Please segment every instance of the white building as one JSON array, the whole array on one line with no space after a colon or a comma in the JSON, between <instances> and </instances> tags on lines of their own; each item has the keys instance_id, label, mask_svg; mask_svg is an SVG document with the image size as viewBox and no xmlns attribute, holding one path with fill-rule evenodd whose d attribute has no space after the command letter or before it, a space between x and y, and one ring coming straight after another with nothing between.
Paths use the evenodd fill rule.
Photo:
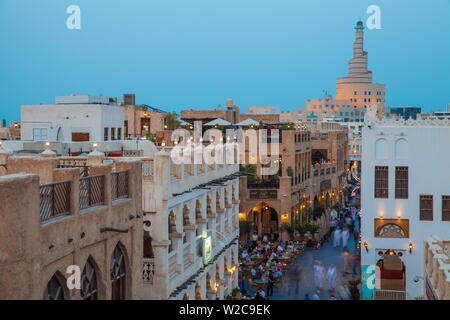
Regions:
<instances>
[{"instance_id":1,"label":"white building","mask_svg":"<svg viewBox=\"0 0 450 320\"><path fill-rule=\"evenodd\" d=\"M27 141L58 141L62 142L75 141L98 141L119 140L123 139L124 112L122 107L117 106L117 101L112 98L106 97L98 97L78 95L74 95L66 97L56 97L56 104L42 105L21 105L21 139Z\"/></svg>"},{"instance_id":2,"label":"white building","mask_svg":"<svg viewBox=\"0 0 450 320\"><path fill-rule=\"evenodd\" d=\"M450 152L450 120L385 120L367 121L362 131L362 159L361 196L362 212L361 231L362 237L361 264L363 273L368 266L378 265L380 269L380 282L371 294L365 295L363 282L363 298L370 298L372 293L376 299L414 299L425 295L424 275L425 253L424 241L432 235L446 239L450 234L450 168L449 164Z\"/></svg>"},{"instance_id":3,"label":"white building","mask_svg":"<svg viewBox=\"0 0 450 320\"><path fill-rule=\"evenodd\" d=\"M143 279L145 299L155 299L224 300L238 285L239 189L239 164L175 164L168 153L162 150L151 157L142 157L143 165L143 199L144 221L151 222L145 227ZM165 151L171 151L169 146Z\"/></svg>"}]
</instances>

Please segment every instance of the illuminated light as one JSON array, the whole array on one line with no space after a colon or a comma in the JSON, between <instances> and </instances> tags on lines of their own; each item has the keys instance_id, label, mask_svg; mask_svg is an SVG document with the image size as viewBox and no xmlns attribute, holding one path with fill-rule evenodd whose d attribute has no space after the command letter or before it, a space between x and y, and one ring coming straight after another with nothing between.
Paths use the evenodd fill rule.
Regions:
<instances>
[{"instance_id":1,"label":"illuminated light","mask_svg":"<svg viewBox=\"0 0 450 320\"><path fill-rule=\"evenodd\" d=\"M191 131L193 128L193 126L190 126Z\"/></svg>"},{"instance_id":2,"label":"illuminated light","mask_svg":"<svg viewBox=\"0 0 450 320\"><path fill-rule=\"evenodd\" d=\"M282 214L281 217L282 220L288 220L289 218L289 214Z\"/></svg>"},{"instance_id":3,"label":"illuminated light","mask_svg":"<svg viewBox=\"0 0 450 320\"><path fill-rule=\"evenodd\" d=\"M246 219L246 213L239 213L238 216L239 220L241 220L241 221Z\"/></svg>"},{"instance_id":4,"label":"illuminated light","mask_svg":"<svg viewBox=\"0 0 450 320\"><path fill-rule=\"evenodd\" d=\"M178 143L178 141L174 141L174 144L177 145Z\"/></svg>"},{"instance_id":5,"label":"illuminated light","mask_svg":"<svg viewBox=\"0 0 450 320\"><path fill-rule=\"evenodd\" d=\"M96 148L97 147L97 143L93 143L93 147Z\"/></svg>"},{"instance_id":6,"label":"illuminated light","mask_svg":"<svg viewBox=\"0 0 450 320\"><path fill-rule=\"evenodd\" d=\"M363 244L366 250L367 253L368 251L368 246L367 242L363 242L365 243Z\"/></svg>"},{"instance_id":7,"label":"illuminated light","mask_svg":"<svg viewBox=\"0 0 450 320\"><path fill-rule=\"evenodd\" d=\"M45 146L49 147L50 146L50 142L48 140L46 143L45 141Z\"/></svg>"},{"instance_id":8,"label":"illuminated light","mask_svg":"<svg viewBox=\"0 0 450 320\"><path fill-rule=\"evenodd\" d=\"M164 146L166 145L164 141L161 143L161 146L165 147Z\"/></svg>"},{"instance_id":9,"label":"illuminated light","mask_svg":"<svg viewBox=\"0 0 450 320\"><path fill-rule=\"evenodd\" d=\"M143 140L146 140L146 137L144 136L139 139ZM156 137L153 138L156 139Z\"/></svg>"},{"instance_id":10,"label":"illuminated light","mask_svg":"<svg viewBox=\"0 0 450 320\"><path fill-rule=\"evenodd\" d=\"M413 246L414 245L410 242L408 246L410 253L411 255L413 247Z\"/></svg>"},{"instance_id":11,"label":"illuminated light","mask_svg":"<svg viewBox=\"0 0 450 320\"><path fill-rule=\"evenodd\" d=\"M166 125L164 125L164 128L167 129L169 127ZM145 125L144 127L146 127Z\"/></svg>"}]
</instances>

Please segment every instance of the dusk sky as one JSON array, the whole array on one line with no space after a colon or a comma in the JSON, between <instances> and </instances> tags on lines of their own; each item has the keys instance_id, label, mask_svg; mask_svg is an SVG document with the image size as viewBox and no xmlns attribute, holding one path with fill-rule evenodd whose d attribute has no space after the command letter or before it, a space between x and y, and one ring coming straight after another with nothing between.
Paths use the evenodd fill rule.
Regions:
<instances>
[{"instance_id":1,"label":"dusk sky","mask_svg":"<svg viewBox=\"0 0 450 320\"><path fill-rule=\"evenodd\" d=\"M373 82L386 84L386 106L419 106L425 111L444 109L450 98L450 0L421 1L417 0L314 0L79 0L0 0L0 93L2 97L0 105L0 119L20 120L20 105L27 104L54 103L56 96L78 93L121 97L125 93L136 93L136 102L178 112L183 109L210 109L224 104L228 97L245 112L248 106L278 106L287 111L305 105L305 99L322 97L325 90L334 95L336 78L347 76L347 64L352 55L352 48L355 35L354 26L359 17L366 25L368 5L377 4L381 9L381 30L365 30L364 50L369 52L369 68L373 73ZM74 4L81 8L81 30L70 30L66 27L67 7Z\"/></svg>"}]
</instances>

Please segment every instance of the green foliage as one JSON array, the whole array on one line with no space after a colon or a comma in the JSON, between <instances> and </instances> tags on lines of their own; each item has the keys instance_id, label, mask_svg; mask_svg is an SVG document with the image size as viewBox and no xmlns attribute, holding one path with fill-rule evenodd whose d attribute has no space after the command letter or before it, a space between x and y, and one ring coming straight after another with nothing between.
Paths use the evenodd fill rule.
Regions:
<instances>
[{"instance_id":1,"label":"green foliage","mask_svg":"<svg viewBox=\"0 0 450 320\"><path fill-rule=\"evenodd\" d=\"M318 225L316 224L307 224L304 226L305 232L305 233L309 231L312 234L316 233L319 229Z\"/></svg>"},{"instance_id":2,"label":"green foliage","mask_svg":"<svg viewBox=\"0 0 450 320\"><path fill-rule=\"evenodd\" d=\"M282 226L282 230L285 230L288 234L291 240L293 240L295 232L298 232L302 238L306 232L305 226L300 223L300 221L297 221L289 224L287 223L283 223Z\"/></svg>"},{"instance_id":3,"label":"green foliage","mask_svg":"<svg viewBox=\"0 0 450 320\"><path fill-rule=\"evenodd\" d=\"M256 165L252 164L248 164L244 166L241 166L240 171L244 173L247 177L248 182L254 182L257 180L256 173Z\"/></svg>"},{"instance_id":4,"label":"green foliage","mask_svg":"<svg viewBox=\"0 0 450 320\"><path fill-rule=\"evenodd\" d=\"M165 124L167 125L167 129L170 130L174 130L179 126L181 122L178 119L177 121L177 117L176 113L168 113L165 118Z\"/></svg>"},{"instance_id":5,"label":"green foliage","mask_svg":"<svg viewBox=\"0 0 450 320\"><path fill-rule=\"evenodd\" d=\"M290 166L285 170L287 171L287 175L290 177L294 176L293 175L293 170L291 166Z\"/></svg>"},{"instance_id":6,"label":"green foliage","mask_svg":"<svg viewBox=\"0 0 450 320\"><path fill-rule=\"evenodd\" d=\"M312 208L314 209L309 208L308 213L309 220L315 221L315 220L320 218L325 212L325 208L321 206L317 206L317 207Z\"/></svg>"},{"instance_id":7,"label":"green foliage","mask_svg":"<svg viewBox=\"0 0 450 320\"><path fill-rule=\"evenodd\" d=\"M151 133L147 133L145 136L147 140L154 142L155 142L156 138L156 135Z\"/></svg>"},{"instance_id":8,"label":"green foliage","mask_svg":"<svg viewBox=\"0 0 450 320\"><path fill-rule=\"evenodd\" d=\"M294 130L296 129L296 125L293 123L288 123L290 124L285 124L281 126L281 130Z\"/></svg>"},{"instance_id":9,"label":"green foliage","mask_svg":"<svg viewBox=\"0 0 450 320\"><path fill-rule=\"evenodd\" d=\"M291 240L293 239L295 230L295 226L294 224L284 223L281 226L281 230L285 230L288 234Z\"/></svg>"},{"instance_id":10,"label":"green foliage","mask_svg":"<svg viewBox=\"0 0 450 320\"><path fill-rule=\"evenodd\" d=\"M239 221L239 230L240 236L243 236L249 234L251 232L252 226L250 221Z\"/></svg>"}]
</instances>

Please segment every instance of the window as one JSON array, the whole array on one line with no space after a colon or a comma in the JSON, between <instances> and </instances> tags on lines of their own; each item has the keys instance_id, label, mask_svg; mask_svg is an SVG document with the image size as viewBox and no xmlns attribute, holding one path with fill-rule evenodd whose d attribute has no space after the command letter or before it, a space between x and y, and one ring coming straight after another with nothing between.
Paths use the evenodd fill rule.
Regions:
<instances>
[{"instance_id":1,"label":"window","mask_svg":"<svg viewBox=\"0 0 450 320\"><path fill-rule=\"evenodd\" d=\"M48 129L46 128L33 128L33 141L47 141L48 139Z\"/></svg>"},{"instance_id":2,"label":"window","mask_svg":"<svg viewBox=\"0 0 450 320\"><path fill-rule=\"evenodd\" d=\"M450 196L448 195L443 195L442 198L442 221L450 221Z\"/></svg>"},{"instance_id":3,"label":"window","mask_svg":"<svg viewBox=\"0 0 450 320\"><path fill-rule=\"evenodd\" d=\"M376 166L375 169L375 198L388 198L388 167L386 166Z\"/></svg>"},{"instance_id":4,"label":"window","mask_svg":"<svg viewBox=\"0 0 450 320\"><path fill-rule=\"evenodd\" d=\"M62 288L62 283L65 283L65 281L60 281L60 278L59 280L56 274L50 279L50 280L47 285L44 292L43 296L43 300L65 300L64 291L63 286Z\"/></svg>"},{"instance_id":5,"label":"window","mask_svg":"<svg viewBox=\"0 0 450 320\"><path fill-rule=\"evenodd\" d=\"M357 99L355 97L354 102L357 102Z\"/></svg>"},{"instance_id":6,"label":"window","mask_svg":"<svg viewBox=\"0 0 450 320\"><path fill-rule=\"evenodd\" d=\"M105 126L104 131L104 141L108 141L109 137L109 128L106 128Z\"/></svg>"},{"instance_id":7,"label":"window","mask_svg":"<svg viewBox=\"0 0 450 320\"><path fill-rule=\"evenodd\" d=\"M111 256L110 263L110 278L112 285L112 300L125 300L125 276L126 274L124 256L122 251L119 247L119 245L117 245L113 252Z\"/></svg>"},{"instance_id":8,"label":"window","mask_svg":"<svg viewBox=\"0 0 450 320\"><path fill-rule=\"evenodd\" d=\"M116 140L116 137L115 132L116 134L115 128L111 128L111 140Z\"/></svg>"},{"instance_id":9,"label":"window","mask_svg":"<svg viewBox=\"0 0 450 320\"><path fill-rule=\"evenodd\" d=\"M128 135L128 120L125 120L124 123L124 136L127 137Z\"/></svg>"},{"instance_id":10,"label":"window","mask_svg":"<svg viewBox=\"0 0 450 320\"><path fill-rule=\"evenodd\" d=\"M357 95L357 91L354 91L354 95Z\"/></svg>"},{"instance_id":11,"label":"window","mask_svg":"<svg viewBox=\"0 0 450 320\"><path fill-rule=\"evenodd\" d=\"M122 128L117 128L117 138L118 140L122 140Z\"/></svg>"},{"instance_id":12,"label":"window","mask_svg":"<svg viewBox=\"0 0 450 320\"><path fill-rule=\"evenodd\" d=\"M408 199L408 167L395 167L395 198L398 199Z\"/></svg>"},{"instance_id":13,"label":"window","mask_svg":"<svg viewBox=\"0 0 450 320\"><path fill-rule=\"evenodd\" d=\"M431 221L433 220L433 196L431 195L421 195L420 198L420 220Z\"/></svg>"},{"instance_id":14,"label":"window","mask_svg":"<svg viewBox=\"0 0 450 320\"><path fill-rule=\"evenodd\" d=\"M97 292L97 278L95 269L93 264L90 260L90 257L88 260L81 276L81 287L80 294L83 300L96 300L98 299Z\"/></svg>"}]
</instances>

